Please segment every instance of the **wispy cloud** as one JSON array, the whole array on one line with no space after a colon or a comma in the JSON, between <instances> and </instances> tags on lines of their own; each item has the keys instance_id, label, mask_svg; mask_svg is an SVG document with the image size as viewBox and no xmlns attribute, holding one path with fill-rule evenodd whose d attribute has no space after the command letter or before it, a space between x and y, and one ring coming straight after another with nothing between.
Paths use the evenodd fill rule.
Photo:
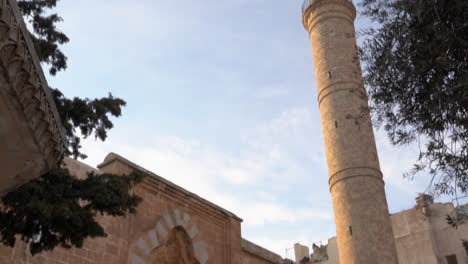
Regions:
<instances>
[{"instance_id":1,"label":"wispy cloud","mask_svg":"<svg viewBox=\"0 0 468 264\"><path fill-rule=\"evenodd\" d=\"M334 228L325 157L309 41L300 21L300 1L235 0L231 1L140 1L114 0L111 5L105 0L60 1L58 13L66 20L59 28L70 36L71 42L63 47L71 64L68 70L49 80L52 86L62 89L66 95L101 96L110 92L127 100L128 105L105 143L88 140L84 143L84 150L89 156L87 163L95 165L101 162L108 152L115 152L183 187L237 214L244 219L243 235L257 243L282 254L297 241L308 245L334 235ZM390 208L398 208L411 206L414 194L421 186L418 181L408 183L401 180L401 174L413 161L412 153L391 147L378 132L377 138L381 162L387 185Z\"/></svg>"},{"instance_id":2,"label":"wispy cloud","mask_svg":"<svg viewBox=\"0 0 468 264\"><path fill-rule=\"evenodd\" d=\"M309 203L297 206L290 204L288 199L284 199L295 192L301 196L307 195L309 189L298 189L304 184L294 178L304 179L309 176L307 171L295 157L294 151L305 144L302 140L310 129L310 113L304 109L291 109L270 121L244 133L246 144L249 148L241 154L237 155L226 154L214 146L206 145L201 142L174 136L168 137L155 137L146 139L144 144L132 144L130 138L117 140L112 138L103 143L91 141L85 141L84 150L89 156L88 163L95 165L101 161L108 152L115 152L131 160L177 184L237 214L244 219L243 226L248 228L262 227L278 224L289 224L292 231L302 223L318 221L332 221L332 216L330 208L314 207ZM319 164L322 160L315 161L311 156L308 163ZM284 188L270 189L274 183ZM313 149L313 140L307 146ZM298 239L291 236L291 240ZM272 233L271 240L275 237ZM251 136L247 137L248 132Z\"/></svg>"}]
</instances>

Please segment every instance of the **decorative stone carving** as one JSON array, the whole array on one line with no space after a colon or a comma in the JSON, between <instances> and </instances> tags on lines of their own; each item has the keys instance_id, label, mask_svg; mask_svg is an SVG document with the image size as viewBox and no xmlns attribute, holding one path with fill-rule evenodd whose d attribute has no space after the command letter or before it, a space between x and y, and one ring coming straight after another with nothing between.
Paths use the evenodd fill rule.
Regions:
<instances>
[{"instance_id":1,"label":"decorative stone carving","mask_svg":"<svg viewBox=\"0 0 468 264\"><path fill-rule=\"evenodd\" d=\"M0 0L0 156L2 171L0 178L0 195L30 180L38 177L57 164L57 162L65 150L66 142L61 123L47 83L41 68L31 40L15 0Z\"/></svg>"}]
</instances>

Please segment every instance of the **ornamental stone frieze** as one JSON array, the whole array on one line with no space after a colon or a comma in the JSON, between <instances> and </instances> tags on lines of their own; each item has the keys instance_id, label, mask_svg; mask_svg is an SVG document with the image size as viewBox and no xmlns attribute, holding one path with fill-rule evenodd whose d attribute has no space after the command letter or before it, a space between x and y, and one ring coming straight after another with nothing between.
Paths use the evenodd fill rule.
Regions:
<instances>
[{"instance_id":1,"label":"ornamental stone frieze","mask_svg":"<svg viewBox=\"0 0 468 264\"><path fill-rule=\"evenodd\" d=\"M47 83L28 32L15 0L0 0L0 166L1 170L0 177L0 195L5 193L31 180L40 176L56 165L60 157L63 153L66 145L61 123Z\"/></svg>"}]
</instances>

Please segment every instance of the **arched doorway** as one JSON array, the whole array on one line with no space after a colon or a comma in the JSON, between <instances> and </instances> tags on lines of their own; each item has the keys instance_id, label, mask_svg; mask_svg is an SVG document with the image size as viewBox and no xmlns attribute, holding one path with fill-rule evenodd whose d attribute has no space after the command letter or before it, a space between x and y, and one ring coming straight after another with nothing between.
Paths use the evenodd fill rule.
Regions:
<instances>
[{"instance_id":1,"label":"arched doorway","mask_svg":"<svg viewBox=\"0 0 468 264\"><path fill-rule=\"evenodd\" d=\"M183 227L177 226L172 229L169 234L166 242L164 245L154 249L150 253L150 258L151 264L200 264L194 255L194 251L192 242L189 236Z\"/></svg>"}]
</instances>

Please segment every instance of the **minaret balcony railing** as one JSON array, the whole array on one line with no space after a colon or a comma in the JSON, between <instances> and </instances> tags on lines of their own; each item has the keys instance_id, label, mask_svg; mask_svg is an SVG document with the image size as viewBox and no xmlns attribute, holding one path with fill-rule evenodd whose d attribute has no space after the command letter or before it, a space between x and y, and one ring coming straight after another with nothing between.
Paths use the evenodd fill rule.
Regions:
<instances>
[{"instance_id":1,"label":"minaret balcony railing","mask_svg":"<svg viewBox=\"0 0 468 264\"><path fill-rule=\"evenodd\" d=\"M304 13L309 6L313 4L313 3L317 1L318 0L304 0L304 2L302 6L302 12ZM352 0L345 0L351 2L352 4Z\"/></svg>"}]
</instances>

